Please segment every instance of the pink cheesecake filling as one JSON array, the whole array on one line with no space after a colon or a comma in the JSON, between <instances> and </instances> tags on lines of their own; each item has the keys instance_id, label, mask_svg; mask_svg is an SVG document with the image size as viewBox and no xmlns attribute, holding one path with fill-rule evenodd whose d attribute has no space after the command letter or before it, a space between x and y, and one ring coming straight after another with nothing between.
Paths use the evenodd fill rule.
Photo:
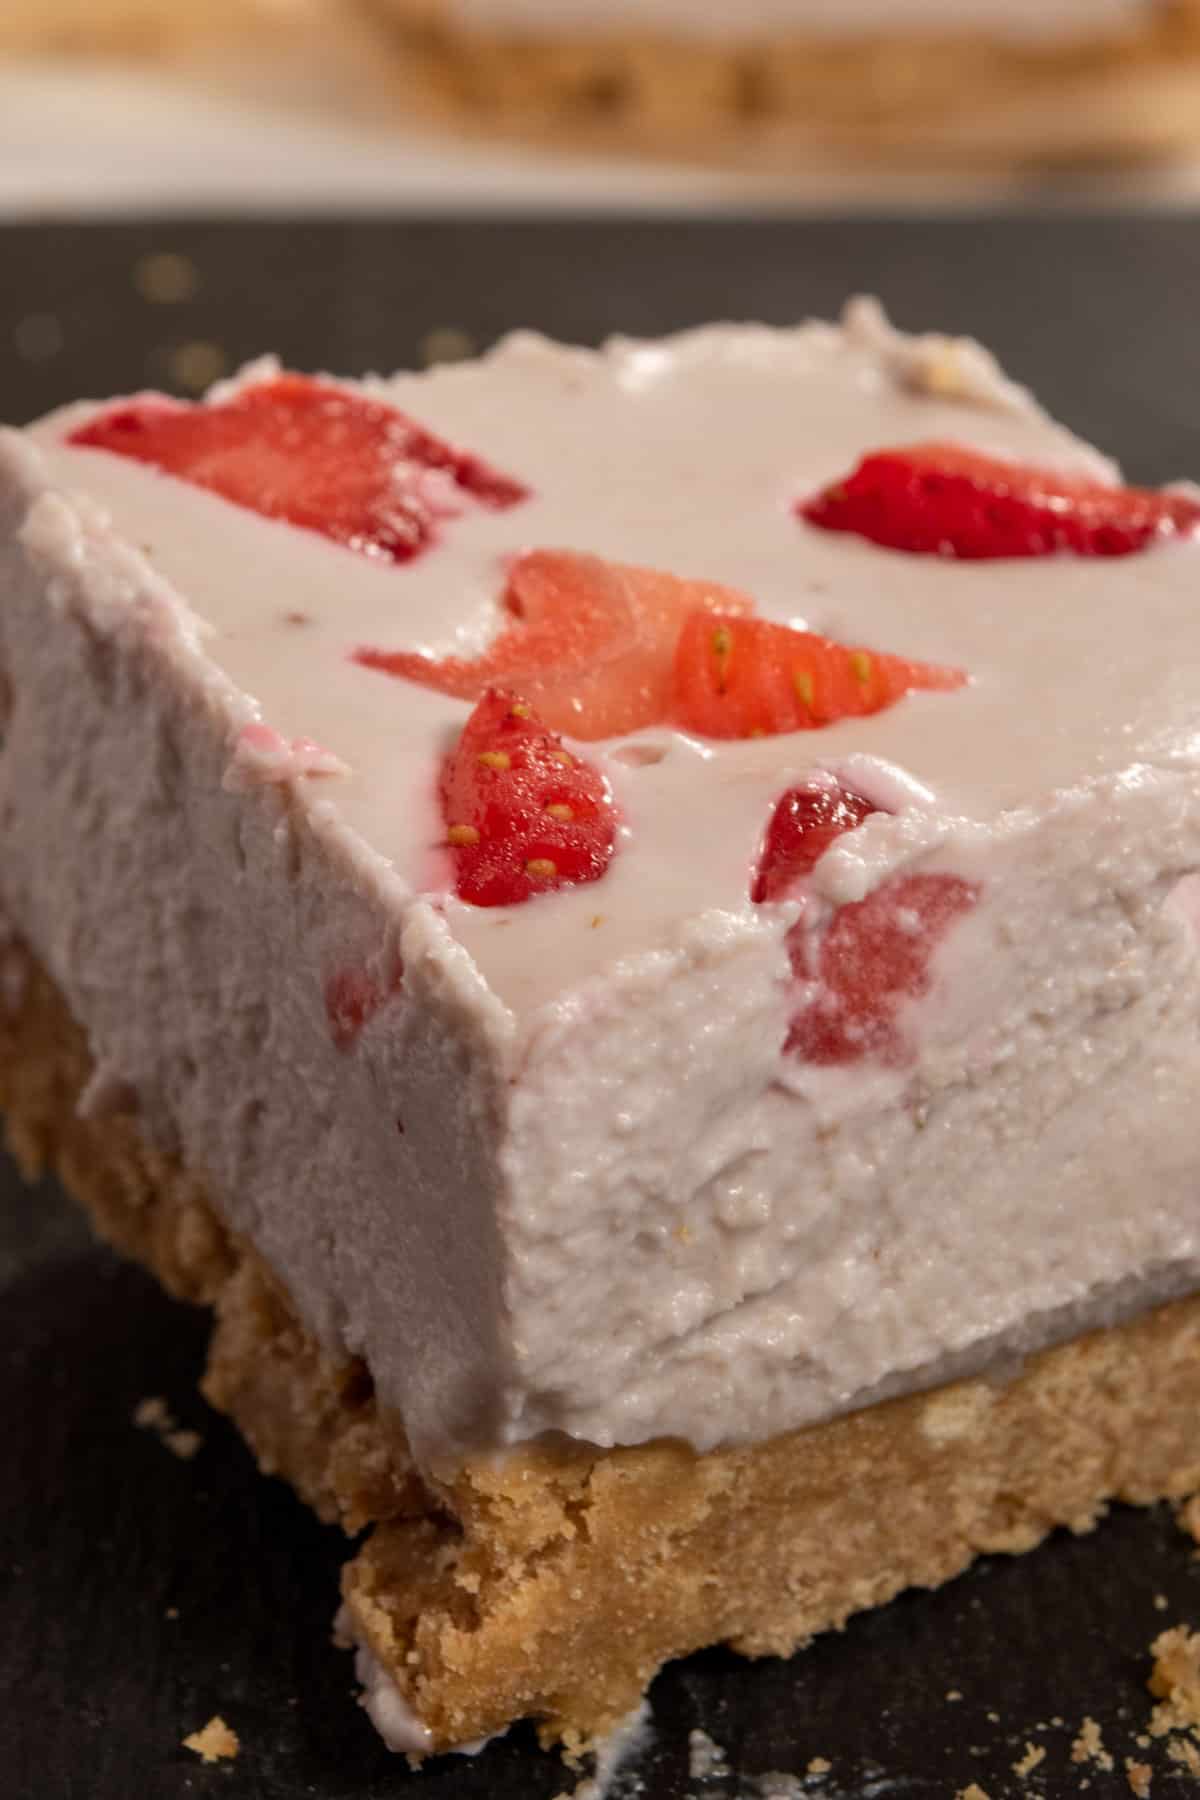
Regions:
<instances>
[{"instance_id":1,"label":"pink cheesecake filling","mask_svg":"<svg viewBox=\"0 0 1200 1800\"><path fill-rule=\"evenodd\" d=\"M1129 555L976 559L916 554L796 517L796 496L822 494L888 446L947 444L1125 501L1113 467L1055 426L972 345L902 337L861 305L838 327L724 327L587 354L517 337L477 365L362 386L321 382L315 416L281 448L271 405L291 379L259 367L201 408L78 407L0 443L0 686L14 695L0 759L0 907L59 982L93 1043L100 1092L133 1093L146 1129L204 1170L217 1202L270 1260L321 1340L363 1357L424 1458L561 1431L602 1444L679 1434L701 1447L778 1432L1026 1350L1198 1284L1192 1097L1200 1070L1196 938L1176 895L1199 867L1196 555L1182 508ZM470 734L498 674L522 679L512 742ZM463 872L500 846L525 890L482 905ZM153 457L120 452L133 414L160 440ZM322 433L357 444L343 489ZM431 501L419 445L468 445L437 462Z\"/></svg>"}]
</instances>

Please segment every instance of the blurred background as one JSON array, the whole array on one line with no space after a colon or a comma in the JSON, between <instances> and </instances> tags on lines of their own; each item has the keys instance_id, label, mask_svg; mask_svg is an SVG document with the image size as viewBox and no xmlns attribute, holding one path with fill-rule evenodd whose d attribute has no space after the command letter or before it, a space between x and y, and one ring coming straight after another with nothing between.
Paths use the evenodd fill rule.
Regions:
<instances>
[{"instance_id":1,"label":"blurred background","mask_svg":"<svg viewBox=\"0 0 1200 1800\"><path fill-rule=\"evenodd\" d=\"M835 310L858 287L879 293L902 325L979 334L1073 423L1128 454L1143 472L1200 467L1188 393L1200 373L1191 299L1200 244L1200 0L210 0L0 0L0 417L21 421L75 396L153 386L195 394L250 356L272 348L299 365L355 373L468 356L518 324L589 342L613 330L654 334L715 315L782 322Z\"/></svg>"},{"instance_id":2,"label":"blurred background","mask_svg":"<svg viewBox=\"0 0 1200 1800\"><path fill-rule=\"evenodd\" d=\"M111 0L0 0L0 207L7 218L180 212L510 209L806 212L852 208L1073 204L1185 205L1200 196L1200 0L650 0Z\"/></svg>"}]
</instances>

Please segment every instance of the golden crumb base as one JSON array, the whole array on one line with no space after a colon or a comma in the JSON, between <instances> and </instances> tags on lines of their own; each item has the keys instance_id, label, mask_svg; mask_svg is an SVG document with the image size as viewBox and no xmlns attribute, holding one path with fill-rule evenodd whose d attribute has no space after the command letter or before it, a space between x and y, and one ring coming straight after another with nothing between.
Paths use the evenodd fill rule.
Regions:
<instances>
[{"instance_id":1,"label":"golden crumb base","mask_svg":"<svg viewBox=\"0 0 1200 1800\"><path fill-rule=\"evenodd\" d=\"M378 1406L364 1366L334 1361L316 1345L257 1256L225 1230L196 1177L144 1142L132 1115L81 1120L75 1104L90 1071L84 1036L34 958L10 950L4 990L16 1004L0 1014L0 1095L11 1147L27 1173L53 1167L111 1241L149 1266L175 1295L214 1307L215 1323L204 1392L237 1422L265 1470L282 1474L323 1518L371 1530L344 1571L344 1594L355 1628L428 1728L434 1749L485 1736L526 1715L538 1719L544 1738L579 1748L627 1715L662 1662L719 1640L749 1655L784 1653L911 1585L936 1586L983 1552L1028 1550L1056 1525L1088 1530L1111 1498L1144 1503L1200 1487L1200 1297L1175 1303L1036 1357L1006 1387L968 1380L744 1448L699 1455L677 1441L604 1451L562 1442L418 1473L397 1423Z\"/></svg>"},{"instance_id":2,"label":"golden crumb base","mask_svg":"<svg viewBox=\"0 0 1200 1800\"><path fill-rule=\"evenodd\" d=\"M730 43L657 32L649 16L644 30L526 33L468 31L456 26L449 0L355 0L359 8L393 44L406 109L432 99L459 118L592 149L655 151L787 170L798 153L821 148L875 156L998 160L1017 165L1109 159L1142 160L1172 155L1200 143L1200 0L1159 0L1123 32L1088 39L1031 44L970 32L779 35Z\"/></svg>"}]
</instances>

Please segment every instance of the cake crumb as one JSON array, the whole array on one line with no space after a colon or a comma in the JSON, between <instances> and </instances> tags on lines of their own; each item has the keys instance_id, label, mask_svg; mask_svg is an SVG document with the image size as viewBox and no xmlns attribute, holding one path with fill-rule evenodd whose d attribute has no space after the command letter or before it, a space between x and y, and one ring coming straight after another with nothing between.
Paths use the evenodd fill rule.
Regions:
<instances>
[{"instance_id":1,"label":"cake crumb","mask_svg":"<svg viewBox=\"0 0 1200 1800\"><path fill-rule=\"evenodd\" d=\"M203 1438L197 1431L181 1428L162 1396L146 1396L134 1408L133 1422L138 1429L154 1431L165 1448L182 1460L191 1460L202 1446Z\"/></svg>"},{"instance_id":2,"label":"cake crumb","mask_svg":"<svg viewBox=\"0 0 1200 1800\"><path fill-rule=\"evenodd\" d=\"M1137 1800L1146 1800L1150 1793L1152 1778L1152 1770L1149 1764L1138 1762L1128 1757L1125 1764L1128 1783Z\"/></svg>"},{"instance_id":3,"label":"cake crumb","mask_svg":"<svg viewBox=\"0 0 1200 1800\"><path fill-rule=\"evenodd\" d=\"M813 1776L827 1774L832 1767L831 1761L824 1757L819 1756L811 1758L806 1767L806 1773Z\"/></svg>"},{"instance_id":4,"label":"cake crumb","mask_svg":"<svg viewBox=\"0 0 1200 1800\"><path fill-rule=\"evenodd\" d=\"M1025 1754L1012 1765L1013 1772L1023 1779L1044 1760L1046 1755L1045 1748L1026 1741Z\"/></svg>"},{"instance_id":5,"label":"cake crumb","mask_svg":"<svg viewBox=\"0 0 1200 1800\"><path fill-rule=\"evenodd\" d=\"M945 1695L945 1701L952 1703L962 1701L963 1696L961 1691L956 1689L950 1689Z\"/></svg>"},{"instance_id":6,"label":"cake crumb","mask_svg":"<svg viewBox=\"0 0 1200 1800\"><path fill-rule=\"evenodd\" d=\"M1176 1511L1176 1520L1182 1529L1192 1537L1194 1541L1200 1544L1200 1493L1189 1496Z\"/></svg>"},{"instance_id":7,"label":"cake crumb","mask_svg":"<svg viewBox=\"0 0 1200 1800\"><path fill-rule=\"evenodd\" d=\"M1200 1635L1179 1624L1159 1634L1150 1646L1154 1662L1147 1684L1150 1692L1161 1703L1154 1708L1149 1727L1152 1737L1160 1737L1174 1730L1190 1730L1200 1725Z\"/></svg>"},{"instance_id":8,"label":"cake crumb","mask_svg":"<svg viewBox=\"0 0 1200 1800\"><path fill-rule=\"evenodd\" d=\"M1195 1778L1200 1779L1200 1750L1190 1738L1180 1738L1170 1742L1167 1747L1167 1754L1172 1761L1184 1768Z\"/></svg>"},{"instance_id":9,"label":"cake crumb","mask_svg":"<svg viewBox=\"0 0 1200 1800\"><path fill-rule=\"evenodd\" d=\"M182 1429L163 1433L163 1442L170 1451L182 1460L191 1460L201 1447L203 1440L198 1432L188 1429Z\"/></svg>"},{"instance_id":10,"label":"cake crumb","mask_svg":"<svg viewBox=\"0 0 1200 1800\"><path fill-rule=\"evenodd\" d=\"M182 1740L183 1746L194 1752L207 1764L237 1757L241 1745L236 1734L219 1715L214 1715L202 1729L191 1734Z\"/></svg>"},{"instance_id":11,"label":"cake crumb","mask_svg":"<svg viewBox=\"0 0 1200 1800\"><path fill-rule=\"evenodd\" d=\"M170 1606L165 1609L164 1617L168 1620L174 1621L179 1619L180 1615L178 1607Z\"/></svg>"},{"instance_id":12,"label":"cake crumb","mask_svg":"<svg viewBox=\"0 0 1200 1800\"><path fill-rule=\"evenodd\" d=\"M653 1734L653 1715L648 1701L644 1700L607 1737L592 1746L595 1766L591 1774L584 1776L570 1791L562 1790L554 1800L604 1800L615 1791L615 1784L621 1781L622 1787L630 1765L647 1749ZM563 1757L570 1768L578 1767L580 1755L564 1746Z\"/></svg>"},{"instance_id":13,"label":"cake crumb","mask_svg":"<svg viewBox=\"0 0 1200 1800\"><path fill-rule=\"evenodd\" d=\"M1157 1611L1166 1611L1169 1604L1167 1597L1164 1594L1158 1593L1153 1596L1153 1605Z\"/></svg>"},{"instance_id":14,"label":"cake crumb","mask_svg":"<svg viewBox=\"0 0 1200 1800\"><path fill-rule=\"evenodd\" d=\"M1106 1773L1114 1769L1114 1757L1104 1748L1100 1726L1093 1718L1085 1715L1079 1732L1071 1745L1071 1761L1078 1763L1090 1761Z\"/></svg>"},{"instance_id":15,"label":"cake crumb","mask_svg":"<svg viewBox=\"0 0 1200 1800\"><path fill-rule=\"evenodd\" d=\"M689 1756L689 1775L694 1781L727 1776L730 1772L724 1748L703 1730L694 1729L689 1732L688 1742Z\"/></svg>"},{"instance_id":16,"label":"cake crumb","mask_svg":"<svg viewBox=\"0 0 1200 1800\"><path fill-rule=\"evenodd\" d=\"M976 1783L972 1782L967 1787L957 1791L955 1800L990 1800L990 1797L984 1789Z\"/></svg>"}]
</instances>

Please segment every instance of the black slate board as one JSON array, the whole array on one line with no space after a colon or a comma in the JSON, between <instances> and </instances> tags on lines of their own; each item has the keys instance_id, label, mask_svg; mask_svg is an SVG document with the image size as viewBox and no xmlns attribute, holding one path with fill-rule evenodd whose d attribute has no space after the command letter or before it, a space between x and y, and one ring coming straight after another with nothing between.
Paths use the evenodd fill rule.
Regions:
<instances>
[{"instance_id":1,"label":"black slate board","mask_svg":"<svg viewBox=\"0 0 1200 1800\"><path fill-rule=\"evenodd\" d=\"M353 1700L349 1661L327 1643L343 1540L315 1524L280 1482L261 1480L236 1435L195 1397L204 1323L97 1246L55 1187L26 1191L0 1158L0 1800L152 1800L181 1794L239 1800L413 1796L413 1800L547 1800L573 1784L523 1729L472 1761L440 1760L415 1777L383 1751ZM1046 218L783 223L463 222L59 225L0 229L0 414L18 422L69 398L172 383L182 345L216 346L230 365L270 347L297 365L353 372L413 363L430 328L456 326L481 344L519 323L590 342L612 329L648 334L718 315L787 320L834 310L848 291L880 291L901 324L977 332L1075 428L1121 454L1131 475L1149 482L1200 470L1200 224L1189 218ZM1156 1767L1156 1794L1175 1792L1178 1771L1159 1744L1143 1750L1149 1641L1168 1622L1200 1623L1200 1564L1168 1512L1119 1510L1090 1538L1056 1537L1025 1559L987 1559L940 1593L906 1595L786 1664L711 1652L670 1669L653 1688L654 1736L619 1791L653 1800L751 1800L768 1770L792 1772L815 1797L949 1796L974 1781L991 1795L1127 1794L1126 1755ZM157 1393L205 1440L194 1462L180 1462L131 1421L137 1401ZM237 1763L203 1768L179 1741L219 1710L243 1738ZM147 254L186 255L195 273L195 294L173 305L144 299ZM707 1780L688 1776L688 1732L702 1728L726 1748L731 1774ZM1085 1714L1098 1720L1116 1767L1072 1762L1070 1745ZM1012 1770L1030 1742L1047 1752L1026 1780ZM830 1771L804 1776L816 1756Z\"/></svg>"}]
</instances>

